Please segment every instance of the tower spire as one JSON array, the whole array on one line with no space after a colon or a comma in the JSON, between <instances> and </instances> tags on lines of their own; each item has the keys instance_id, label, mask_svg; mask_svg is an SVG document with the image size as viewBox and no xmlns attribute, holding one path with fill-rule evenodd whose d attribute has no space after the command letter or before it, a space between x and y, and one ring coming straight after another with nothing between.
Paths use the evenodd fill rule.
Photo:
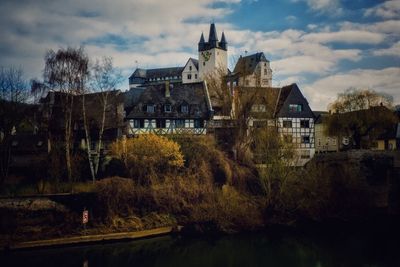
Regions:
<instances>
[{"instance_id":1,"label":"tower spire","mask_svg":"<svg viewBox=\"0 0 400 267\"><path fill-rule=\"evenodd\" d=\"M202 32L198 45L198 50L200 51L204 50L204 46L205 42L203 33Z\"/></svg>"},{"instance_id":2,"label":"tower spire","mask_svg":"<svg viewBox=\"0 0 400 267\"><path fill-rule=\"evenodd\" d=\"M219 43L220 48L225 49L223 50L227 50L227 44L226 39L224 33L225 32L222 32L221 41Z\"/></svg>"},{"instance_id":3,"label":"tower spire","mask_svg":"<svg viewBox=\"0 0 400 267\"><path fill-rule=\"evenodd\" d=\"M208 41L212 47L216 47L218 42L218 39L215 25L213 22L210 26L209 39Z\"/></svg>"}]
</instances>

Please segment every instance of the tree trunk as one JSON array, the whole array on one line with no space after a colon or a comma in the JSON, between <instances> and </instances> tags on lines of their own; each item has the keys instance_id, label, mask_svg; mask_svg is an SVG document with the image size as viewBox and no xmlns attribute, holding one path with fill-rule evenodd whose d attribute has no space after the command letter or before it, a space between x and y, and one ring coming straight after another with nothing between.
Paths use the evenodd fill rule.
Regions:
<instances>
[{"instance_id":1,"label":"tree trunk","mask_svg":"<svg viewBox=\"0 0 400 267\"><path fill-rule=\"evenodd\" d=\"M93 160L91 155L91 151L90 144L91 144L90 139L90 133L88 128L86 115L85 100L85 96L83 93L82 98L82 108L83 116L84 126L86 141L86 147L89 165L92 178L92 181L95 182L96 178L96 177L93 165Z\"/></svg>"},{"instance_id":2,"label":"tree trunk","mask_svg":"<svg viewBox=\"0 0 400 267\"><path fill-rule=\"evenodd\" d=\"M66 110L65 131L65 146L66 160L68 179L68 180L70 184L71 193L72 191L72 183L73 185L72 177L72 173L71 152L71 143L70 145L71 139L71 133L72 115L73 101L73 97L67 95L66 98L67 99L66 104ZM68 102L69 97L71 97L70 104L68 108L69 103Z\"/></svg>"},{"instance_id":3,"label":"tree trunk","mask_svg":"<svg viewBox=\"0 0 400 267\"><path fill-rule=\"evenodd\" d=\"M103 134L105 126L105 122L106 110L108 102L108 92L106 92L104 97L103 98L103 102L102 119L101 126L99 132L99 145L97 151L97 155L95 159L95 163L94 170L95 174L97 175L99 167L100 160L100 156L102 144Z\"/></svg>"}]
</instances>

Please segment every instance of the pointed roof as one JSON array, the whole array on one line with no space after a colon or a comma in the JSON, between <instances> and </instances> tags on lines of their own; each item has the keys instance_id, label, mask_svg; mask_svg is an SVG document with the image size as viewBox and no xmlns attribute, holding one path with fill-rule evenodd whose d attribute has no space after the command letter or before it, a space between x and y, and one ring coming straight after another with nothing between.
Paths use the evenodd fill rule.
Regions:
<instances>
[{"instance_id":1,"label":"pointed roof","mask_svg":"<svg viewBox=\"0 0 400 267\"><path fill-rule=\"evenodd\" d=\"M204 35L202 32L199 42L199 44L204 44L205 42Z\"/></svg>"},{"instance_id":2,"label":"pointed roof","mask_svg":"<svg viewBox=\"0 0 400 267\"><path fill-rule=\"evenodd\" d=\"M222 34L220 43L226 43L224 44L228 43L226 41L226 39L223 31Z\"/></svg>"},{"instance_id":3,"label":"pointed roof","mask_svg":"<svg viewBox=\"0 0 400 267\"><path fill-rule=\"evenodd\" d=\"M234 69L234 73L241 73L246 75L254 72L259 62L269 62L266 58L263 52L259 52L245 57L240 57Z\"/></svg>"},{"instance_id":4,"label":"pointed roof","mask_svg":"<svg viewBox=\"0 0 400 267\"><path fill-rule=\"evenodd\" d=\"M217 42L218 40L215 24L213 22L210 26L209 38L208 42L210 43L213 42Z\"/></svg>"},{"instance_id":5,"label":"pointed roof","mask_svg":"<svg viewBox=\"0 0 400 267\"><path fill-rule=\"evenodd\" d=\"M280 90L278 99L275 111L276 117L281 117L302 118L315 118L314 114L309 106L308 102L301 92L296 83L286 86L282 87ZM299 104L303 106L301 112L294 113L289 111L289 104Z\"/></svg>"}]
</instances>

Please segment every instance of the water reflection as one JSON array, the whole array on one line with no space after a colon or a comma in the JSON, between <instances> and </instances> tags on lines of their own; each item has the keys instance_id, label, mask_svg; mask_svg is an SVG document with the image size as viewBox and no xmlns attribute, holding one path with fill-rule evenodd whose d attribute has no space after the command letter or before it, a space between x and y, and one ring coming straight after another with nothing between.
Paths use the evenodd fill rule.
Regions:
<instances>
[{"instance_id":1,"label":"water reflection","mask_svg":"<svg viewBox=\"0 0 400 267\"><path fill-rule=\"evenodd\" d=\"M17 252L0 256L1 266L82 266L86 267L101 266L161 266L165 267L192 266L288 266L320 267L355 266L400 266L399 239L394 237L359 235L354 236L333 234L322 237L318 235L302 235L290 233L272 233L227 236L216 238L188 238L167 236L146 240L124 243L35 251Z\"/></svg>"}]
</instances>

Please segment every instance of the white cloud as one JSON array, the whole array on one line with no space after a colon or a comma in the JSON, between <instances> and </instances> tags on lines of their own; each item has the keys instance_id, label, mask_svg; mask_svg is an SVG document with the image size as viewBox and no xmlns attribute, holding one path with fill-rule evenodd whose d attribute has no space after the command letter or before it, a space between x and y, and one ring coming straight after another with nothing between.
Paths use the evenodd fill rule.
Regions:
<instances>
[{"instance_id":1,"label":"white cloud","mask_svg":"<svg viewBox=\"0 0 400 267\"><path fill-rule=\"evenodd\" d=\"M339 73L325 77L314 82L314 83L302 86L302 90L305 94L311 106L315 110L326 110L328 104L334 101L338 94L351 87L360 88L368 88L387 93L393 96L395 103L400 103L400 67L392 67L379 70L367 69L357 69L344 73Z\"/></svg>"},{"instance_id":2,"label":"white cloud","mask_svg":"<svg viewBox=\"0 0 400 267\"><path fill-rule=\"evenodd\" d=\"M4 0L0 2L0 31L2 35L0 42L0 52L1 64L20 64L25 68L28 75L40 77L44 62L43 57L47 49L56 49L67 46L78 46L84 43L88 46L96 46L109 53L104 55L119 56L122 52L130 55L139 54L146 58L145 63L154 66L165 64L156 55L170 55L169 60L172 64L179 61L176 53L189 55L191 51L196 51L196 47L201 31L208 32L209 20L222 18L232 12L231 5L240 2L240 0L205 0L191 1L171 0L167 1L147 0L138 0L132 1L126 0L114 2L106 0L83 1L77 0L66 1L60 0L35 1L25 0L18 1ZM213 8L212 5L217 2L224 2L228 4L220 8ZM223 25L217 23L219 34ZM200 23L191 23L187 20L196 20ZM226 29L230 28L230 25L226 24Z\"/></svg>"},{"instance_id":3,"label":"white cloud","mask_svg":"<svg viewBox=\"0 0 400 267\"><path fill-rule=\"evenodd\" d=\"M304 39L307 40L320 43L329 43L336 42L340 43L363 44L376 44L380 43L384 40L385 36L383 34L366 31L354 30L346 30L348 31L327 32L311 33L304 36Z\"/></svg>"},{"instance_id":4,"label":"white cloud","mask_svg":"<svg viewBox=\"0 0 400 267\"><path fill-rule=\"evenodd\" d=\"M390 47L385 49L379 49L374 51L373 54L377 56L393 56L400 57L400 41L398 41L398 42L394 44Z\"/></svg>"},{"instance_id":5,"label":"white cloud","mask_svg":"<svg viewBox=\"0 0 400 267\"><path fill-rule=\"evenodd\" d=\"M332 15L338 15L342 14L343 10L342 8L339 0L292 0L292 2L298 2L302 1L307 3L307 4L310 9L311 10L315 12L327 14Z\"/></svg>"},{"instance_id":6,"label":"white cloud","mask_svg":"<svg viewBox=\"0 0 400 267\"><path fill-rule=\"evenodd\" d=\"M290 16L286 16L285 19L286 21L290 23L294 23L297 19L297 17L292 15L288 15Z\"/></svg>"},{"instance_id":7,"label":"white cloud","mask_svg":"<svg viewBox=\"0 0 400 267\"><path fill-rule=\"evenodd\" d=\"M386 1L383 3L377 5L377 6L367 9L364 14L366 16L374 16L381 17L385 19L400 18L400 1L398 0L389 0L391 1Z\"/></svg>"}]
</instances>

